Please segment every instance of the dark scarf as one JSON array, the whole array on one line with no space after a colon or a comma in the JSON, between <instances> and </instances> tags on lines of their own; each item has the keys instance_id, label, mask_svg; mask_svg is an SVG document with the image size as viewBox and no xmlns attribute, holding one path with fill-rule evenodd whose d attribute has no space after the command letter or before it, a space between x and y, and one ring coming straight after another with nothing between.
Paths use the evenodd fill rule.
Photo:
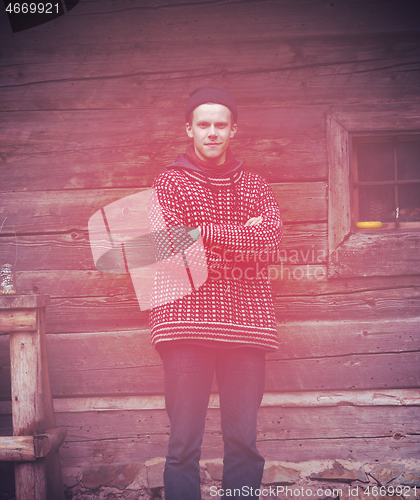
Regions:
<instances>
[{"instance_id":1,"label":"dark scarf","mask_svg":"<svg viewBox=\"0 0 420 500\"><path fill-rule=\"evenodd\" d=\"M238 170L242 163L234 158L229 147L226 151L226 157L224 163L220 165L215 165L207 161L200 159L195 152L193 145L190 145L187 149L185 153L185 158L196 166L206 174L206 176L215 177L226 177Z\"/></svg>"}]
</instances>

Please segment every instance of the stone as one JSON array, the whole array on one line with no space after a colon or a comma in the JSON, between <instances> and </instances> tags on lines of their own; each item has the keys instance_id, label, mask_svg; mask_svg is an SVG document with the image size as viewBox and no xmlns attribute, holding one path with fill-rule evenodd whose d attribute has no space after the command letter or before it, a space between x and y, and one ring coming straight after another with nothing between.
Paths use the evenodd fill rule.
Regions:
<instances>
[{"instance_id":1,"label":"stone","mask_svg":"<svg viewBox=\"0 0 420 500\"><path fill-rule=\"evenodd\" d=\"M146 462L147 468L147 477L149 488L153 489L154 488L160 488L164 487L163 476L165 464L165 460L155 463L150 463L151 461Z\"/></svg>"},{"instance_id":2,"label":"stone","mask_svg":"<svg viewBox=\"0 0 420 500\"><path fill-rule=\"evenodd\" d=\"M280 465L273 465L264 469L262 483L266 485L274 484L278 484L289 485L294 484L300 480L300 475L296 470L289 468L284 467Z\"/></svg>"},{"instance_id":3,"label":"stone","mask_svg":"<svg viewBox=\"0 0 420 500\"><path fill-rule=\"evenodd\" d=\"M375 479L381 486L384 486L400 476L404 470L404 464L396 464L386 463L384 464L379 464L373 468L369 475Z\"/></svg>"},{"instance_id":4,"label":"stone","mask_svg":"<svg viewBox=\"0 0 420 500\"><path fill-rule=\"evenodd\" d=\"M346 468L336 461L334 461L332 469L327 469L317 474L311 474L310 479L325 480L343 482L348 482L359 481L363 482L368 483L369 481L362 467L355 471L355 469L351 470Z\"/></svg>"},{"instance_id":5,"label":"stone","mask_svg":"<svg viewBox=\"0 0 420 500\"><path fill-rule=\"evenodd\" d=\"M148 488L147 471L147 467L143 466L140 471L139 473L134 480L134 481L127 486L126 490L133 490L137 491L146 488Z\"/></svg>"},{"instance_id":6,"label":"stone","mask_svg":"<svg viewBox=\"0 0 420 500\"><path fill-rule=\"evenodd\" d=\"M86 488L93 489L103 486L112 487L123 489L127 487L136 477L139 473L142 467L142 464L117 464L115 465L107 464L90 467L83 471L82 482Z\"/></svg>"},{"instance_id":7,"label":"stone","mask_svg":"<svg viewBox=\"0 0 420 500\"><path fill-rule=\"evenodd\" d=\"M222 460L218 460L216 461L212 461L204 462L205 468L206 466L207 471L213 480L220 481L222 480L223 469L223 465Z\"/></svg>"},{"instance_id":8,"label":"stone","mask_svg":"<svg viewBox=\"0 0 420 500\"><path fill-rule=\"evenodd\" d=\"M411 469L406 471L400 480L401 484L412 487L420 488L420 470Z\"/></svg>"}]
</instances>

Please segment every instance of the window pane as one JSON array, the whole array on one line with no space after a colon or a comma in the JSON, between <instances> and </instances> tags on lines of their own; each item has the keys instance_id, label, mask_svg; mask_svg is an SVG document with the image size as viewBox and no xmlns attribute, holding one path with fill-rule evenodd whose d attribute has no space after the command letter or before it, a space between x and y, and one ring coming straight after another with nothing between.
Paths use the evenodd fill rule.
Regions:
<instances>
[{"instance_id":1,"label":"window pane","mask_svg":"<svg viewBox=\"0 0 420 500\"><path fill-rule=\"evenodd\" d=\"M420 179L420 142L398 142L397 145L398 179L403 180Z\"/></svg>"},{"instance_id":2,"label":"window pane","mask_svg":"<svg viewBox=\"0 0 420 500\"><path fill-rule=\"evenodd\" d=\"M405 185L400 185L398 189L400 212L400 220L408 222L420 221L420 182L415 184Z\"/></svg>"},{"instance_id":3,"label":"window pane","mask_svg":"<svg viewBox=\"0 0 420 500\"><path fill-rule=\"evenodd\" d=\"M384 186L359 186L359 221L370 221L393 222L395 214L394 195L394 188L391 184Z\"/></svg>"},{"instance_id":4,"label":"window pane","mask_svg":"<svg viewBox=\"0 0 420 500\"><path fill-rule=\"evenodd\" d=\"M359 143L357 147L358 175L358 181L390 181L394 180L394 153L393 144L390 142L382 142L378 143Z\"/></svg>"}]
</instances>

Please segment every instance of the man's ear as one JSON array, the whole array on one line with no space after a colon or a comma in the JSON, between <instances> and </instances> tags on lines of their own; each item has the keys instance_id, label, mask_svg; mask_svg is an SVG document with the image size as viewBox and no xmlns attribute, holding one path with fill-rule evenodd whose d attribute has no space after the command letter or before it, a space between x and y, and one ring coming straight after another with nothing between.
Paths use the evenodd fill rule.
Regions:
<instances>
[{"instance_id":1,"label":"man's ear","mask_svg":"<svg viewBox=\"0 0 420 500\"><path fill-rule=\"evenodd\" d=\"M186 129L187 135L191 138L193 137L192 128L190 124L188 123L186 123Z\"/></svg>"},{"instance_id":2,"label":"man's ear","mask_svg":"<svg viewBox=\"0 0 420 500\"><path fill-rule=\"evenodd\" d=\"M233 138L235 134L237 131L237 125L235 124L233 124L230 131L229 137L232 138Z\"/></svg>"}]
</instances>

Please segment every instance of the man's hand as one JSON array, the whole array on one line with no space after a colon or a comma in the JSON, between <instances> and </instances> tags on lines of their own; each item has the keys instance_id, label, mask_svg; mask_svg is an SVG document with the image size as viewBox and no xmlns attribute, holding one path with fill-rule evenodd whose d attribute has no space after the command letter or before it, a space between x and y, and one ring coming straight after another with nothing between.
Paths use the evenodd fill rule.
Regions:
<instances>
[{"instance_id":1,"label":"man's hand","mask_svg":"<svg viewBox=\"0 0 420 500\"><path fill-rule=\"evenodd\" d=\"M258 217L253 217L248 220L245 224L245 226L252 226L261 222L262 222L263 218L262 216L256 216Z\"/></svg>"}]
</instances>

